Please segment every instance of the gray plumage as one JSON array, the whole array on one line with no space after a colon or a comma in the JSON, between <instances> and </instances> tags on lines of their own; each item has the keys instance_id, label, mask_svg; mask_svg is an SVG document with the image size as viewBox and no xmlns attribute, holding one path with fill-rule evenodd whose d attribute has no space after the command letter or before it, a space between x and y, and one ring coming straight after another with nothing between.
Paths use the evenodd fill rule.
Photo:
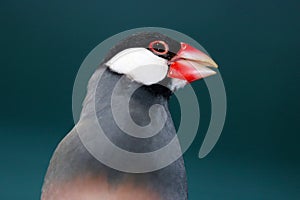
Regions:
<instances>
[{"instance_id":1,"label":"gray plumage","mask_svg":"<svg viewBox=\"0 0 300 200\"><path fill-rule=\"evenodd\" d=\"M91 91L96 87L96 112L101 126L109 139L118 146L128 151L141 153L144 152L154 151L168 144L176 134L176 132L168 107L168 99L171 94L170 90L159 85L143 86L138 83L128 79L129 78L122 79L122 87L123 95L126 95L126 90L131 87L137 84L141 86L131 97L129 106L132 119L139 125L144 126L151 122L148 113L152 104L161 104L167 112L168 118L162 130L155 136L148 138L136 138L126 134L117 126L113 118L111 108L111 96L114 86L122 76L111 71L105 66L105 62L118 52L130 46L144 46L143 44L139 44L138 40L134 43L127 42L134 39L128 39L125 40L111 50L101 64L99 68L90 79L88 87L88 92L84 102L81 115L81 119L88 119L91 115ZM182 200L187 199L187 190L186 175L183 158L182 157L168 166L162 169L153 172L136 174L130 173L124 173L108 167L96 160L86 149L82 143L75 128L60 142L54 153L47 171L44 182L43 191L47 189L53 183L58 181L61 182L69 181L73 179L87 174L95 176L104 175L110 184L117 186L121 184L125 177L131 177L135 183L152 189L161 195L162 199L169 200ZM147 36L152 37L148 39L167 37L160 34L153 34L145 33L138 36L144 38L143 43L147 43ZM105 72L98 83L97 78L100 72ZM158 113L156 117L160 118L162 116Z\"/></svg>"}]
</instances>

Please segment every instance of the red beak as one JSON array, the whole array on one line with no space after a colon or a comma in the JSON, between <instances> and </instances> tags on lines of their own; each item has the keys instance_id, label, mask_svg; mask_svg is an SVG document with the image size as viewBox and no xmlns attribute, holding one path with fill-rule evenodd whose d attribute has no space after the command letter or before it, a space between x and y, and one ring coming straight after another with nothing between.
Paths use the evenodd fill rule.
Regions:
<instances>
[{"instance_id":1,"label":"red beak","mask_svg":"<svg viewBox=\"0 0 300 200\"><path fill-rule=\"evenodd\" d=\"M173 78L181 79L190 82L216 74L217 73L209 68L217 68L218 66L210 57L201 51L185 43L181 43L181 48L177 54L170 62L170 68L168 73L168 77Z\"/></svg>"}]
</instances>

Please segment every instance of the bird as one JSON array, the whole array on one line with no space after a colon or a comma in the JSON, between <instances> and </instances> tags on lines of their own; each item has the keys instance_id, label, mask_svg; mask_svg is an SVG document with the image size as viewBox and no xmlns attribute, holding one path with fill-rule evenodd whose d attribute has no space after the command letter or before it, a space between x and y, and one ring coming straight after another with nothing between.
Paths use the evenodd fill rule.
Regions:
<instances>
[{"instance_id":1,"label":"bird","mask_svg":"<svg viewBox=\"0 0 300 200\"><path fill-rule=\"evenodd\" d=\"M89 81L87 88L87 93L82 105L80 119L77 124L86 128L84 133L90 140L94 139L85 121L91 119L91 104L95 103L95 110L97 118L108 139L117 146L129 152L142 153L154 151L168 144L176 135L176 130L168 106L169 99L175 91L194 81L216 74L214 70L218 66L211 57L202 51L184 42L178 41L164 34L157 32L138 32L125 38L111 48L101 62ZM96 159L86 148L82 141L76 128L73 128L58 145L51 159L43 182L41 200L113 200L120 199L125 200L129 199L158 200L188 200L188 192L187 179L184 161L182 156L167 166L153 171L138 173L133 173L115 169ZM151 137L139 138L126 134L115 121L112 112L111 96L118 82L120 88L118 96L130 96L129 107L131 119L121 118L125 124L132 120L138 125L143 127L150 123L149 108L155 104L160 104L166 112L165 124L159 132ZM163 121L161 113L154 113L154 120ZM129 88L137 88L133 94L128 94ZM97 80L101 72L101 79Z\"/></svg>"}]
</instances>

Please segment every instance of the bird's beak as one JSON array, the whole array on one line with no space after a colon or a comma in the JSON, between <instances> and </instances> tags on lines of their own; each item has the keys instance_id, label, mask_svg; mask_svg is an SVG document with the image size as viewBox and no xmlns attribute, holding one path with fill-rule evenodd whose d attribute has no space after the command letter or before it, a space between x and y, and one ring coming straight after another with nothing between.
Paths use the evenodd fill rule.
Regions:
<instances>
[{"instance_id":1,"label":"bird's beak","mask_svg":"<svg viewBox=\"0 0 300 200\"><path fill-rule=\"evenodd\" d=\"M181 44L181 48L176 55L171 60L169 64L170 64L170 68L168 73L168 77L173 78L181 79L190 82L216 74L217 73L210 68L217 68L218 66L208 55L197 49L187 44L182 42Z\"/></svg>"}]
</instances>

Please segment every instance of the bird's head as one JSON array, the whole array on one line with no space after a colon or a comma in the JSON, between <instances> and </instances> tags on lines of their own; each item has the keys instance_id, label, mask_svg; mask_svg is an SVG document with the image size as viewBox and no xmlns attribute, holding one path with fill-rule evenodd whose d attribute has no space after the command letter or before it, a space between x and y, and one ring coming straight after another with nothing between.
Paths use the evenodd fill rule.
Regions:
<instances>
[{"instance_id":1,"label":"bird's head","mask_svg":"<svg viewBox=\"0 0 300 200\"><path fill-rule=\"evenodd\" d=\"M185 84L192 82L196 80L210 76L217 73L210 68L218 68L217 64L208 55L186 43L178 41L160 33L154 32L144 32L135 34L123 40L113 48L105 64L114 72L125 75L132 80L147 86L157 84L163 85L168 88L173 92L178 89L185 86Z\"/></svg>"}]
</instances>

